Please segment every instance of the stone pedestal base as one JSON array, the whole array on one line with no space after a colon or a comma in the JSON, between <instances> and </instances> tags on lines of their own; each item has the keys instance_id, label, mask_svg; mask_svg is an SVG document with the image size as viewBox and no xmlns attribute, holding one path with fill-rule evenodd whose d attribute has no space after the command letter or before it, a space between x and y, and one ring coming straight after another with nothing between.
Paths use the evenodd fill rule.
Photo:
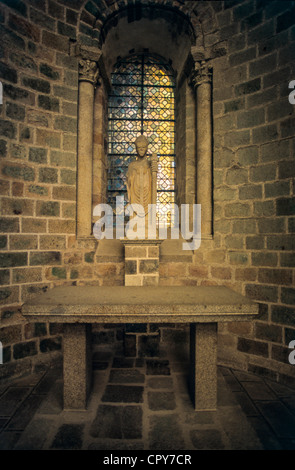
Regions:
<instances>
[{"instance_id":1,"label":"stone pedestal base","mask_svg":"<svg viewBox=\"0 0 295 470\"><path fill-rule=\"evenodd\" d=\"M124 246L125 254L125 286L157 286L159 282L159 246L163 240L121 240Z\"/></svg>"},{"instance_id":2,"label":"stone pedestal base","mask_svg":"<svg viewBox=\"0 0 295 470\"><path fill-rule=\"evenodd\" d=\"M192 398L196 411L212 411L217 409L217 323L195 323L190 325L190 361L191 373L190 381Z\"/></svg>"},{"instance_id":3,"label":"stone pedestal base","mask_svg":"<svg viewBox=\"0 0 295 470\"><path fill-rule=\"evenodd\" d=\"M64 327L63 348L64 360L63 366L64 380L64 410L85 410L87 405L87 401L91 387L92 364L91 357L91 324L76 324L66 324Z\"/></svg>"}]
</instances>

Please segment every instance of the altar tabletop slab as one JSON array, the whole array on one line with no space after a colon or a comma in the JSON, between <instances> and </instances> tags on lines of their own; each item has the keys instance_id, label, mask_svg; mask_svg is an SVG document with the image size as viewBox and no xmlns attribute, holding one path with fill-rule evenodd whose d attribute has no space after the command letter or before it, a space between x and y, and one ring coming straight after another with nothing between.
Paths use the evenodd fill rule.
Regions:
<instances>
[{"instance_id":1,"label":"altar tabletop slab","mask_svg":"<svg viewBox=\"0 0 295 470\"><path fill-rule=\"evenodd\" d=\"M36 316L36 321L44 321L68 323L105 323L175 322L200 322L245 321L253 319L258 313L258 304L238 293L224 286L168 286L146 287L108 286L67 286L65 287L56 287L25 302L22 308L22 312L25 317L33 321Z\"/></svg>"}]
</instances>

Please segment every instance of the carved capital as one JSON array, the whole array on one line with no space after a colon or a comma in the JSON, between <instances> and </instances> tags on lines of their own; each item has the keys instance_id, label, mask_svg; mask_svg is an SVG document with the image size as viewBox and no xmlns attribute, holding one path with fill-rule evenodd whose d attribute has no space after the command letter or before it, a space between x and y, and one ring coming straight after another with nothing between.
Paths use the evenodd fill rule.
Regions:
<instances>
[{"instance_id":1,"label":"carved capital","mask_svg":"<svg viewBox=\"0 0 295 470\"><path fill-rule=\"evenodd\" d=\"M88 59L80 59L79 62L79 80L82 81L87 81L91 83L95 86L98 84L99 74L98 66L96 62Z\"/></svg>"},{"instance_id":2,"label":"carved capital","mask_svg":"<svg viewBox=\"0 0 295 470\"><path fill-rule=\"evenodd\" d=\"M195 88L205 83L211 83L212 81L212 67L210 67L206 61L202 61L200 62L196 62L195 64L195 68L192 72L190 78L190 84Z\"/></svg>"}]
</instances>

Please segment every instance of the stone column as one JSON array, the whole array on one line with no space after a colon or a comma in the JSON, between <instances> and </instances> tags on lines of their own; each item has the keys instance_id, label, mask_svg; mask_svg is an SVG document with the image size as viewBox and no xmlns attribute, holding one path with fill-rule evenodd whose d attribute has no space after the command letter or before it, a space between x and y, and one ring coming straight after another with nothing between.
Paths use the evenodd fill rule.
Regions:
<instances>
[{"instance_id":1,"label":"stone column","mask_svg":"<svg viewBox=\"0 0 295 470\"><path fill-rule=\"evenodd\" d=\"M78 123L78 162L77 201L77 237L90 237L92 230L92 168L93 146L93 131L94 109L94 91L98 78L98 71L97 62L87 59L80 59L79 64L79 100Z\"/></svg>"},{"instance_id":2,"label":"stone column","mask_svg":"<svg viewBox=\"0 0 295 470\"><path fill-rule=\"evenodd\" d=\"M212 411L217 409L217 323L195 323L190 325L190 365L191 369L190 376L190 388L194 405L196 411Z\"/></svg>"},{"instance_id":3,"label":"stone column","mask_svg":"<svg viewBox=\"0 0 295 470\"><path fill-rule=\"evenodd\" d=\"M202 238L211 238L212 234L212 143L212 111L211 98L212 90L211 86L212 78L212 70L205 61L195 62L195 68L191 77L191 83L195 89L196 101L196 150L197 154L196 185L197 203L201 205L201 220Z\"/></svg>"},{"instance_id":4,"label":"stone column","mask_svg":"<svg viewBox=\"0 0 295 470\"><path fill-rule=\"evenodd\" d=\"M64 389L64 410L85 410L87 407L87 400L90 392L92 367L91 356L91 324L66 324L64 328L63 349L63 367Z\"/></svg>"}]
</instances>

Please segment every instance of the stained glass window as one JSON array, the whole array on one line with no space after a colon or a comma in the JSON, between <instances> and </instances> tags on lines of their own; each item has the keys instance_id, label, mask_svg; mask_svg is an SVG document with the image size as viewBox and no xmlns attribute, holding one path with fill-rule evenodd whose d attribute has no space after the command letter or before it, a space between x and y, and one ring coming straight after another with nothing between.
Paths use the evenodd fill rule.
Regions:
<instances>
[{"instance_id":1,"label":"stained glass window","mask_svg":"<svg viewBox=\"0 0 295 470\"><path fill-rule=\"evenodd\" d=\"M127 192L125 184L125 177L129 163L136 158L135 139L143 133L149 140L148 154L156 153L158 158L157 189L157 223L161 226L167 217L168 228L173 221L173 210L175 187L174 102L174 90L175 86L174 75L169 65L161 59L145 54L141 54L119 61L114 69L112 76L112 91L109 97L108 157L109 162L108 177L108 203L115 209L116 196L123 196L127 203Z\"/></svg>"}]
</instances>

